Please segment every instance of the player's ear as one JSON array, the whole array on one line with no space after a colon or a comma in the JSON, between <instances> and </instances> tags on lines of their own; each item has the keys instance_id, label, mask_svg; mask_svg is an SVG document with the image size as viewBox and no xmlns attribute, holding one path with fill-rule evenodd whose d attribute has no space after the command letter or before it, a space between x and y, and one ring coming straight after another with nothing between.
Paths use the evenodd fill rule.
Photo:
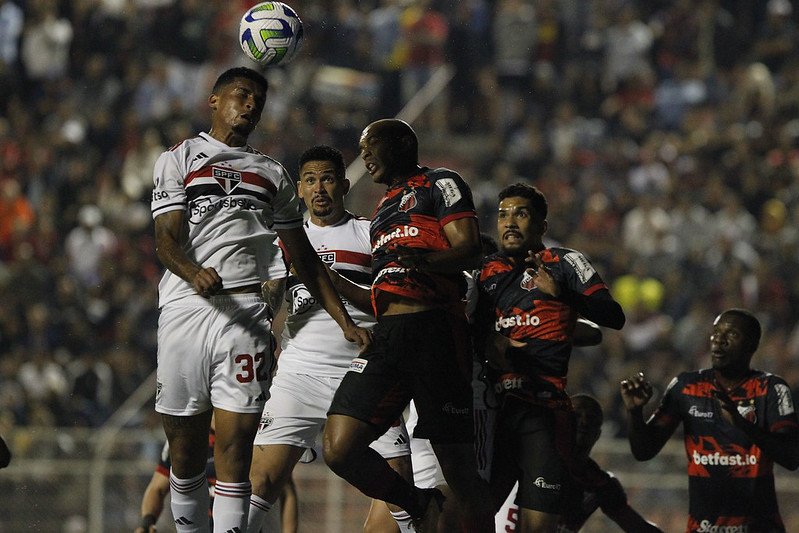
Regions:
<instances>
[{"instance_id":1,"label":"player's ear","mask_svg":"<svg viewBox=\"0 0 799 533\"><path fill-rule=\"evenodd\" d=\"M342 181L343 190L345 195L349 192L350 188L350 180L346 178L345 177Z\"/></svg>"},{"instance_id":2,"label":"player's ear","mask_svg":"<svg viewBox=\"0 0 799 533\"><path fill-rule=\"evenodd\" d=\"M211 94L208 99L208 103L210 108L216 111L217 109L218 96L215 94Z\"/></svg>"}]
</instances>

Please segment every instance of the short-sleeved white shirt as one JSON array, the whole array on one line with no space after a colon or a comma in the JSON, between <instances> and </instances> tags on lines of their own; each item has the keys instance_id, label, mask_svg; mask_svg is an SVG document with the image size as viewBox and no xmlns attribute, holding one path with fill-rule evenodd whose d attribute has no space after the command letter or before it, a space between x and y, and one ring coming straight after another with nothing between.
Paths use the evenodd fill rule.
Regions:
<instances>
[{"instance_id":1,"label":"short-sleeved white shirt","mask_svg":"<svg viewBox=\"0 0 799 533\"><path fill-rule=\"evenodd\" d=\"M300 227L303 221L300 201L291 178L281 164L249 146L231 147L203 132L197 136L185 140L161 154L154 167L154 187L151 206L153 217L175 210L184 210L184 227L181 232L180 243L188 257L203 267L214 267L223 280L223 288L230 289L285 276L285 268L277 246L275 229ZM159 307L195 293L191 285L167 269L159 285Z\"/></svg>"}]
</instances>

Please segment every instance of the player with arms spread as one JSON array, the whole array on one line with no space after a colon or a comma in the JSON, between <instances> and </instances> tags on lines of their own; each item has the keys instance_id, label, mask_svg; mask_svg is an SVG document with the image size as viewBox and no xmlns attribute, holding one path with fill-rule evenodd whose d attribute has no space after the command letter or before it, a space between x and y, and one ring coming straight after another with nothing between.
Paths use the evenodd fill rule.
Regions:
<instances>
[{"instance_id":1,"label":"player with arms spread","mask_svg":"<svg viewBox=\"0 0 799 533\"><path fill-rule=\"evenodd\" d=\"M276 233L292 255L297 274L341 327L346 338L367 347L371 334L356 325L346 311L322 264L303 231L300 200L284 167L246 144L264 109L268 84L261 74L242 66L222 72L207 99L211 112L211 130L185 140L161 154L155 165L152 210L155 221L156 254L167 269L159 285L158 355L156 409L161 414L171 456L171 505L178 532L207 532L209 499L205 477L208 435L212 413L216 422L215 460L217 479L213 511L215 531L245 530L250 496L249 472L253 440L268 391L274 359L271 330L272 312L261 294L261 282L286 275L275 239Z\"/></svg>"},{"instance_id":2,"label":"player with arms spread","mask_svg":"<svg viewBox=\"0 0 799 533\"><path fill-rule=\"evenodd\" d=\"M710 340L712 368L681 373L671 381L658 407L646 422L643 417L643 408L652 397L652 384L640 373L620 382L621 394L629 415L628 436L633 455L641 462L657 455L682 421L689 479L689 517L686 532L735 531L745 533L777 533L786 531L779 513L773 471L774 462L793 471L799 467L799 423L789 387L781 377L751 368L750 363L761 339L761 327L757 318L747 309L726 309L715 319Z\"/></svg>"},{"instance_id":3,"label":"player with arms spread","mask_svg":"<svg viewBox=\"0 0 799 533\"><path fill-rule=\"evenodd\" d=\"M360 155L374 181L388 187L372 218L371 229L373 282L371 297L377 319L373 346L353 362L331 404L324 434L324 457L331 469L367 495L398 505L409 512L418 530L434 531L443 497L437 489L418 489L404 480L377 453L369 450L369 443L386 430L413 398L419 415L414 435L429 439L463 517L463 532L493 532L493 517L487 484L479 477L476 466L472 415L471 358L463 300L465 286L463 271L478 266L481 253L480 235L470 189L459 175L451 170L423 168L418 164L418 139L409 124L395 119L383 119L366 126L359 141ZM354 297L340 289L349 300Z\"/></svg>"},{"instance_id":4,"label":"player with arms spread","mask_svg":"<svg viewBox=\"0 0 799 533\"><path fill-rule=\"evenodd\" d=\"M501 391L501 407L497 417L491 478L492 490L498 502L502 502L515 482L519 483L518 503L521 510L520 525L523 532L554 532L562 507L565 493L563 489L569 482L568 458L572 445L572 406L565 389L568 366L578 320L582 317L601 326L620 329L625 321L624 313L588 259L578 251L559 247L547 248L542 241L546 231L548 206L544 195L535 187L519 182L500 191L497 225L500 251L484 259L478 283L479 295L475 323L478 340L495 375L496 389Z\"/></svg>"}]
</instances>

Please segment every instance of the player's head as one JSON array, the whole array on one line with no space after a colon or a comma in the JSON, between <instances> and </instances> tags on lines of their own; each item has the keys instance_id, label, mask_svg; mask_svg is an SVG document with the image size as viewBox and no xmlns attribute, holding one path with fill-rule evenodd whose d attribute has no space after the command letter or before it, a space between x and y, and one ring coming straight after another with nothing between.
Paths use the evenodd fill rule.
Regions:
<instances>
[{"instance_id":1,"label":"player's head","mask_svg":"<svg viewBox=\"0 0 799 533\"><path fill-rule=\"evenodd\" d=\"M268 86L268 82L261 74L254 70L246 67L237 67L225 71L217 78L209 97L209 105L212 110L212 130L220 135L229 130L232 135L238 137L234 141L246 140L260 120L265 103Z\"/></svg>"},{"instance_id":2,"label":"player's head","mask_svg":"<svg viewBox=\"0 0 799 533\"><path fill-rule=\"evenodd\" d=\"M736 377L748 371L751 359L758 347L762 333L760 322L754 314L744 309L732 308L724 311L714 320L712 333L710 338L712 362L713 368L727 376Z\"/></svg>"},{"instance_id":3,"label":"player's head","mask_svg":"<svg viewBox=\"0 0 799 533\"><path fill-rule=\"evenodd\" d=\"M571 398L575 413L575 427L576 431L575 446L575 453L577 457L587 458L594 445L600 437L604 417L602 407L596 398L587 394L574 394Z\"/></svg>"},{"instance_id":4,"label":"player's head","mask_svg":"<svg viewBox=\"0 0 799 533\"><path fill-rule=\"evenodd\" d=\"M359 142L359 151L368 171L372 176L374 182L389 185L398 179L406 177L418 168L418 139L415 132L408 123L397 119L382 119L369 124L362 132Z\"/></svg>"},{"instance_id":5,"label":"player's head","mask_svg":"<svg viewBox=\"0 0 799 533\"><path fill-rule=\"evenodd\" d=\"M543 248L542 238L548 227L547 219L548 205L545 197L542 192L535 187L524 183L518 183L507 186L498 195L499 200L497 226L500 247L503 252L514 257L526 256L529 250L537 251Z\"/></svg>"},{"instance_id":6,"label":"player's head","mask_svg":"<svg viewBox=\"0 0 799 533\"><path fill-rule=\"evenodd\" d=\"M313 222L319 225L325 225L338 222L345 211L343 197L347 194L350 184L345 176L346 170L343 154L337 149L331 146L323 145L317 145L305 151L299 158L299 171L298 194L306 204Z\"/></svg>"}]
</instances>

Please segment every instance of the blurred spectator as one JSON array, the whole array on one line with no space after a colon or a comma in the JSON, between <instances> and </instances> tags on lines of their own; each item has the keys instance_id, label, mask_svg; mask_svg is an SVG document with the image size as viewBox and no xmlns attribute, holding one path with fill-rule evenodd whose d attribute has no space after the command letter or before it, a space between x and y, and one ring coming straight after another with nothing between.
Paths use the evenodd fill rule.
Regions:
<instances>
[{"instance_id":1,"label":"blurred spectator","mask_svg":"<svg viewBox=\"0 0 799 533\"><path fill-rule=\"evenodd\" d=\"M0 257L8 257L16 243L23 239L34 223L36 216L33 207L22 192L19 183L14 179L6 179L0 183Z\"/></svg>"},{"instance_id":2,"label":"blurred spectator","mask_svg":"<svg viewBox=\"0 0 799 533\"><path fill-rule=\"evenodd\" d=\"M78 225L68 233L65 243L65 249L70 262L71 271L86 288L96 286L100 283L101 275L100 270L103 260L115 251L117 238L109 229L102 225L103 219L102 213L96 205L86 205L81 207L78 213Z\"/></svg>"},{"instance_id":3,"label":"blurred spectator","mask_svg":"<svg viewBox=\"0 0 799 533\"><path fill-rule=\"evenodd\" d=\"M531 85L534 60L534 51L538 34L536 27L536 14L532 3L524 0L499 0L495 9L492 26L493 62L496 72L499 95L497 131L502 132L508 127L518 124L524 114Z\"/></svg>"},{"instance_id":4,"label":"blurred spectator","mask_svg":"<svg viewBox=\"0 0 799 533\"><path fill-rule=\"evenodd\" d=\"M22 34L21 60L28 78L35 82L54 81L60 80L68 74L70 45L73 37L73 26L69 19L61 17L57 0L34 0L29 3L30 16L25 18L28 22Z\"/></svg>"}]
</instances>

